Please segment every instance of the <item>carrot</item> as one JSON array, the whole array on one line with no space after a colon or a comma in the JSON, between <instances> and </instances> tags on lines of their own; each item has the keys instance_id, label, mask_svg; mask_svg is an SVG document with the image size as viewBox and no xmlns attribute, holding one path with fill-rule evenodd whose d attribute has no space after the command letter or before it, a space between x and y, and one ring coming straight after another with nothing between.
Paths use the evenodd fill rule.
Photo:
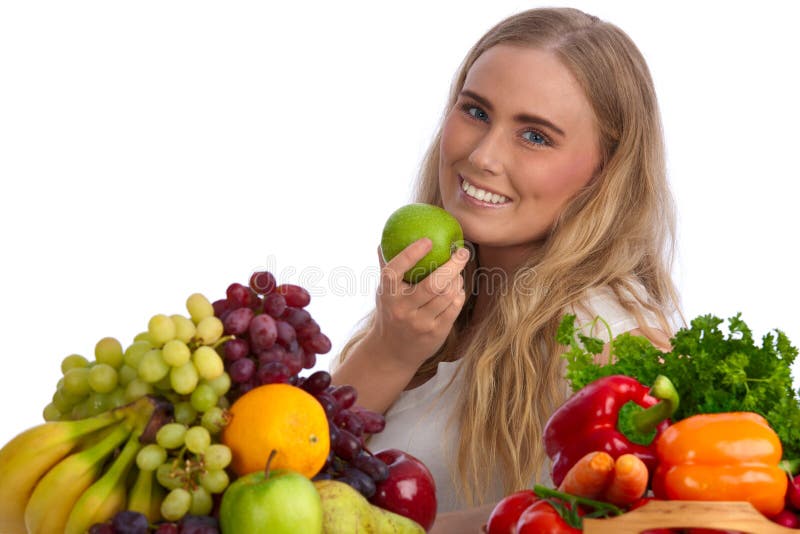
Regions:
<instances>
[{"instance_id":1,"label":"carrot","mask_svg":"<svg viewBox=\"0 0 800 534\"><path fill-rule=\"evenodd\" d=\"M559 491L574 495L591 499L595 499L600 496L609 484L613 475L614 465L614 459L607 453L603 451L595 451L586 454L571 467L559 487Z\"/></svg>"},{"instance_id":2,"label":"carrot","mask_svg":"<svg viewBox=\"0 0 800 534\"><path fill-rule=\"evenodd\" d=\"M602 500L606 501L621 507L627 506L635 502L645 494L648 482L648 469L640 458L632 454L623 454L616 459L612 478L610 483L606 489Z\"/></svg>"}]
</instances>

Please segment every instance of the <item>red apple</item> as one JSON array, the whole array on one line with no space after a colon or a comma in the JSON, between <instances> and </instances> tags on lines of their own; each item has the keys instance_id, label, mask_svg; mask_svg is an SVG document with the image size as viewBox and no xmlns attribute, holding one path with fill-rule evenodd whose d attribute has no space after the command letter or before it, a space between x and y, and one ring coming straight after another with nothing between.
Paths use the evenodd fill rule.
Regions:
<instances>
[{"instance_id":1,"label":"red apple","mask_svg":"<svg viewBox=\"0 0 800 534\"><path fill-rule=\"evenodd\" d=\"M436 518L437 506L435 483L432 475L424 463L406 452L396 449L384 449L373 454L386 463L389 469L389 475L386 480L376 483L376 492L370 500L372 504L411 519L423 527L426 531L430 530Z\"/></svg>"},{"instance_id":2,"label":"red apple","mask_svg":"<svg viewBox=\"0 0 800 534\"><path fill-rule=\"evenodd\" d=\"M486 526L488 534L515 534L517 521L523 512L538 499L534 491L529 489L525 489L511 494L505 497L495 506L490 515Z\"/></svg>"}]
</instances>

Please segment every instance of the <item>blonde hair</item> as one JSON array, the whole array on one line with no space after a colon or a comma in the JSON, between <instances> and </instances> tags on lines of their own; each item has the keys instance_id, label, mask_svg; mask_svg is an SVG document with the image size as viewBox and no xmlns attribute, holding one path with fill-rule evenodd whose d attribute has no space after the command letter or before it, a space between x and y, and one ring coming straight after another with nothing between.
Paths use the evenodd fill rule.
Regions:
<instances>
[{"instance_id":1,"label":"blonde hair","mask_svg":"<svg viewBox=\"0 0 800 534\"><path fill-rule=\"evenodd\" d=\"M530 486L532 480L541 478L545 455L542 441L544 425L554 409L566 399L561 348L555 343L556 329L564 313L579 303L587 290L608 285L647 333L641 310L654 311L665 332L671 332L664 311L678 310L678 298L670 276L673 255L675 218L672 197L667 184L662 131L654 87L646 62L632 40L617 27L573 8L531 9L503 20L487 32L468 53L453 81L445 114L453 108L471 66L484 51L500 43L534 47L554 53L578 80L591 104L599 126L602 166L600 173L569 202L553 226L541 252L510 275L508 285L480 325L470 325L470 344L462 348L464 386L454 416L460 428L454 472L467 503L484 502L495 473L486 466L493 464L501 474L505 493ZM440 127L422 163L414 200L443 206L438 186ZM418 369L417 376L431 376L440 361L455 359L456 341L467 325L470 303L477 293L470 277L466 277L468 300L442 348ZM375 314L342 350L341 359L367 333ZM639 283L647 295L635 290Z\"/></svg>"}]
</instances>

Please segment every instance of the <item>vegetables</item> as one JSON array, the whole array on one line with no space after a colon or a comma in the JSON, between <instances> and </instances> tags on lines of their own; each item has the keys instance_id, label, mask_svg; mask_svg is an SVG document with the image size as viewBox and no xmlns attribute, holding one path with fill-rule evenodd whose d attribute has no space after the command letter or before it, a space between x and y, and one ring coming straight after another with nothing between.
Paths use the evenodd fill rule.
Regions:
<instances>
[{"instance_id":1,"label":"vegetables","mask_svg":"<svg viewBox=\"0 0 800 534\"><path fill-rule=\"evenodd\" d=\"M524 489L511 494L503 498L493 509L487 522L486 529L488 534L515 534L517 521L523 512L535 502L539 499L533 490L529 489Z\"/></svg>"},{"instance_id":2,"label":"vegetables","mask_svg":"<svg viewBox=\"0 0 800 534\"><path fill-rule=\"evenodd\" d=\"M564 355L568 362L567 375L574 391L603 376L622 374L633 377L643 383L651 383L659 373L668 376L675 385L682 404L671 418L675 421L700 413L749 411L763 415L781 439L786 457L800 457L800 404L792 383L791 366L799 352L781 330L763 335L760 346L755 343L751 331L738 314L728 320L729 333L725 335L720 329L722 320L711 315L700 316L691 321L691 326L678 331L671 341L673 348L672 352L662 353L645 338L624 333L610 342L612 363L602 366L594 362L594 356L602 351L604 341L583 335L575 325L575 316L565 316L558 330L558 341L570 348Z\"/></svg>"},{"instance_id":3,"label":"vegetables","mask_svg":"<svg viewBox=\"0 0 800 534\"><path fill-rule=\"evenodd\" d=\"M656 497L677 500L746 501L768 517L778 514L783 508L788 481L786 473L778 466L782 451L781 444L777 435L762 416L749 412L694 415L672 425L662 433L656 444L659 463L653 477L653 490Z\"/></svg>"},{"instance_id":4,"label":"vegetables","mask_svg":"<svg viewBox=\"0 0 800 534\"><path fill-rule=\"evenodd\" d=\"M790 471L787 475L789 476L786 498L786 504L795 510L800 510L800 475L792 475Z\"/></svg>"},{"instance_id":5,"label":"vegetables","mask_svg":"<svg viewBox=\"0 0 800 534\"><path fill-rule=\"evenodd\" d=\"M662 376L655 380L652 391L631 377L616 375L601 378L584 387L555 411L545 425L544 434L545 449L552 462L552 480L557 486L561 484L570 468L587 453L595 451L604 451L616 458L627 453L636 454L651 470L655 468L656 458L652 442L653 436L667 428L666 420L679 404L670 380Z\"/></svg>"},{"instance_id":6,"label":"vegetables","mask_svg":"<svg viewBox=\"0 0 800 534\"><path fill-rule=\"evenodd\" d=\"M800 520L795 513L788 509L784 509L778 514L772 517L771 520L776 523L785 527L795 529L800 528Z\"/></svg>"},{"instance_id":7,"label":"vegetables","mask_svg":"<svg viewBox=\"0 0 800 534\"><path fill-rule=\"evenodd\" d=\"M628 506L638 501L646 493L649 477L649 473L643 461L633 454L624 454L616 459L612 478L610 483L603 495L603 500L619 506Z\"/></svg>"},{"instance_id":8,"label":"vegetables","mask_svg":"<svg viewBox=\"0 0 800 534\"><path fill-rule=\"evenodd\" d=\"M585 498L596 499L622 507L632 505L641 499L647 489L649 473L643 461L633 454L623 454L615 460L607 453L602 451L595 451L587 454L571 467L559 488L559 491Z\"/></svg>"},{"instance_id":9,"label":"vegetables","mask_svg":"<svg viewBox=\"0 0 800 534\"><path fill-rule=\"evenodd\" d=\"M583 518L602 518L622 515L623 510L612 504L570 494L540 485L535 485L533 490L523 490L508 495L495 506L485 527L486 534L495 534L570 533L581 532Z\"/></svg>"},{"instance_id":10,"label":"vegetables","mask_svg":"<svg viewBox=\"0 0 800 534\"><path fill-rule=\"evenodd\" d=\"M622 515L622 510L614 505L550 489L540 485L536 485L533 492L542 500L537 500L522 513L513 532L517 534L538 534L542 533L561 534L578 533L582 531L582 517L596 518Z\"/></svg>"},{"instance_id":11,"label":"vegetables","mask_svg":"<svg viewBox=\"0 0 800 534\"><path fill-rule=\"evenodd\" d=\"M515 534L539 534L543 533L560 534L573 534L582 532L581 528L575 526L562 516L556 508L549 501L543 500L539 500L524 511L517 522Z\"/></svg>"},{"instance_id":12,"label":"vegetables","mask_svg":"<svg viewBox=\"0 0 800 534\"><path fill-rule=\"evenodd\" d=\"M601 451L589 452L570 468L559 487L559 491L592 499L598 499L610 483L614 473L614 460L608 453Z\"/></svg>"}]
</instances>

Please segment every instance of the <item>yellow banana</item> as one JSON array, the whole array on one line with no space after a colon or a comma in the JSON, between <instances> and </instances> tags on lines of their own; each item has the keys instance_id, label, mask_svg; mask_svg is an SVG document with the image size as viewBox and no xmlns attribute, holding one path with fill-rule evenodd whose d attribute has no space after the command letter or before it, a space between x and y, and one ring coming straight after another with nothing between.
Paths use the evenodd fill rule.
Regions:
<instances>
[{"instance_id":1,"label":"yellow banana","mask_svg":"<svg viewBox=\"0 0 800 534\"><path fill-rule=\"evenodd\" d=\"M29 429L19 434L0 449L0 518L0 532L4 534L26 534L24 517L26 505L38 481L56 464L77 447L83 438L126 417L127 411L119 409L90 418L76 421L48 422Z\"/></svg>"},{"instance_id":2,"label":"yellow banana","mask_svg":"<svg viewBox=\"0 0 800 534\"><path fill-rule=\"evenodd\" d=\"M25 523L29 534L51 534L63 532L67 519L74 504L85 490L99 477L107 457L132 434L128 422L120 422L115 428L97 443L66 457L43 476L32 493L25 509Z\"/></svg>"},{"instance_id":3,"label":"yellow banana","mask_svg":"<svg viewBox=\"0 0 800 534\"><path fill-rule=\"evenodd\" d=\"M158 492L159 485L155 479L155 472L151 471L139 470L137 474L136 479L128 495L127 509L144 514L150 523L156 523L161 520L160 507L164 492Z\"/></svg>"},{"instance_id":4,"label":"yellow banana","mask_svg":"<svg viewBox=\"0 0 800 534\"><path fill-rule=\"evenodd\" d=\"M155 479L153 485L150 509L149 513L145 514L152 523L157 523L162 521L163 517L161 513L161 506L167 494L167 490ZM155 471L154 476L155 478Z\"/></svg>"},{"instance_id":5,"label":"yellow banana","mask_svg":"<svg viewBox=\"0 0 800 534\"><path fill-rule=\"evenodd\" d=\"M142 446L139 440L140 432L135 432L128 440L125 446L105 473L81 494L73 506L63 530L64 534L85 534L93 524L107 521L119 511L125 509L127 494L126 482L128 474L135 461L138 452Z\"/></svg>"}]
</instances>

